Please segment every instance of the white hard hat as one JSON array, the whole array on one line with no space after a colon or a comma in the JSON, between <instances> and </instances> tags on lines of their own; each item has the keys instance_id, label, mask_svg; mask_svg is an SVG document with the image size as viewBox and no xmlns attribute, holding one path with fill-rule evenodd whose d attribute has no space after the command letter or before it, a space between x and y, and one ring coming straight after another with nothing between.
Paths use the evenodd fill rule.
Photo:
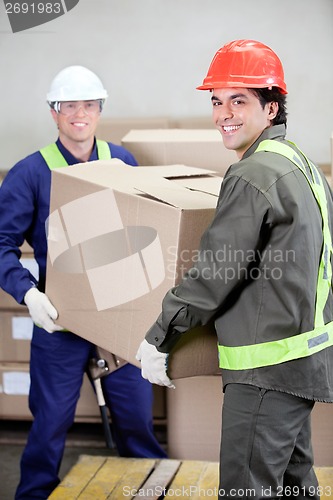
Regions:
<instances>
[{"instance_id":1,"label":"white hard hat","mask_svg":"<svg viewBox=\"0 0 333 500\"><path fill-rule=\"evenodd\" d=\"M104 88L100 79L90 70L82 66L69 66L59 72L53 80L51 84L49 92L47 94L47 102L68 101L107 99L107 92Z\"/></svg>"}]
</instances>

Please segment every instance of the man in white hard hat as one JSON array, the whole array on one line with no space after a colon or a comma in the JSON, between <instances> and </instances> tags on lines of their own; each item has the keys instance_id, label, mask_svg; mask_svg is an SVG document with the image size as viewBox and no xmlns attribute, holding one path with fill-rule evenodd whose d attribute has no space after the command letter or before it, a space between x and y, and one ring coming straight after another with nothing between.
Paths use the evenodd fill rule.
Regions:
<instances>
[{"instance_id":1,"label":"man in white hard hat","mask_svg":"<svg viewBox=\"0 0 333 500\"><path fill-rule=\"evenodd\" d=\"M45 222L49 214L51 169L99 159L118 158L130 165L136 166L137 162L130 152L118 145L97 140L95 132L107 94L100 80L93 72L82 66L72 66L64 69L54 78L47 96L53 118L57 126L59 134L57 141L20 161L9 171L0 189L0 286L15 298L18 303L27 305L34 324L31 346L29 405L34 418L26 446L21 459L21 477L15 499L47 499L59 482L58 473L63 455L67 432L73 423L83 378L91 358L95 356L95 346L71 332L63 331L61 326L55 323L58 314L45 293L47 243L45 231ZM152 385L143 379L138 368L128 363L101 379L105 399L111 414L116 445L120 456L165 458L166 454L154 436L152 421ZM32 246L39 269L38 281L19 261L21 253L19 248L25 240Z\"/></svg>"},{"instance_id":2,"label":"man in white hard hat","mask_svg":"<svg viewBox=\"0 0 333 500\"><path fill-rule=\"evenodd\" d=\"M224 176L214 218L201 239L199 257L180 283L168 291L163 300L161 313L148 332L137 353L137 359L141 360L143 377L157 384L172 387L167 371L168 357L183 334L214 320L217 336L219 365L221 369L224 395L221 425L220 472L218 498L263 500L282 498L318 500L323 495L313 467L314 460L311 438L311 413L317 401L333 403L333 244L333 210L332 191L322 171L293 143L286 139L287 115L286 98L287 90L282 63L276 53L268 46L256 40L241 39L228 42L215 53L203 82L197 89L210 91L213 121L221 134L225 147L236 152L239 161L232 164ZM227 257L220 258L227 247Z\"/></svg>"}]
</instances>

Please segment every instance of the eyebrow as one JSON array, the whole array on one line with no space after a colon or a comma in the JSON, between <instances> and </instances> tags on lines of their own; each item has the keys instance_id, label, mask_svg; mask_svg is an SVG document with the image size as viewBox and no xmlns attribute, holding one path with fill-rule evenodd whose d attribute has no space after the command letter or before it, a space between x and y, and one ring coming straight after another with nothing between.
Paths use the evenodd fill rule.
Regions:
<instances>
[{"instance_id":1,"label":"eyebrow","mask_svg":"<svg viewBox=\"0 0 333 500\"><path fill-rule=\"evenodd\" d=\"M243 93L239 93L235 94L233 94L227 98L229 99L227 100L232 100L241 97L247 99L247 95ZM221 100L215 96L212 96L211 99L212 102L221 102Z\"/></svg>"}]
</instances>

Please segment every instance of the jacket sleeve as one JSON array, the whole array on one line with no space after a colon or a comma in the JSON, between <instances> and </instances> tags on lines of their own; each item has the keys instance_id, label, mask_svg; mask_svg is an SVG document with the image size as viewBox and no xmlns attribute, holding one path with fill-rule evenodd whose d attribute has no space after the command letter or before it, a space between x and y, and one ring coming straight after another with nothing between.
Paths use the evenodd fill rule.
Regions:
<instances>
[{"instance_id":1,"label":"jacket sleeve","mask_svg":"<svg viewBox=\"0 0 333 500\"><path fill-rule=\"evenodd\" d=\"M111 157L114 158L118 158L124 162L125 163L131 166L138 166L137 160L135 158L130 151L125 148L122 146L111 143L109 143L109 145L111 153Z\"/></svg>"},{"instance_id":2,"label":"jacket sleeve","mask_svg":"<svg viewBox=\"0 0 333 500\"><path fill-rule=\"evenodd\" d=\"M239 177L229 176L223 181L215 216L210 226L203 235L200 245L200 257L194 267L190 269L180 284L169 291L164 298L162 305L162 311L156 322L147 333L146 340L157 347L161 352L169 352L179 339L181 335L192 328L206 324L217 315L223 314L223 310L231 306L233 302L246 284L249 267L254 264L256 251L263 245L272 224L270 218L271 207L269 202L263 194L258 189Z\"/></svg>"},{"instance_id":3,"label":"jacket sleeve","mask_svg":"<svg viewBox=\"0 0 333 500\"><path fill-rule=\"evenodd\" d=\"M36 280L29 270L23 267L20 262L21 253L20 248L24 241L34 215L34 205L33 196L29 182L26 176L22 174L23 169L14 167L6 176L0 189L0 287L15 298L18 303L22 303L25 292L33 285L36 284Z\"/></svg>"}]
</instances>

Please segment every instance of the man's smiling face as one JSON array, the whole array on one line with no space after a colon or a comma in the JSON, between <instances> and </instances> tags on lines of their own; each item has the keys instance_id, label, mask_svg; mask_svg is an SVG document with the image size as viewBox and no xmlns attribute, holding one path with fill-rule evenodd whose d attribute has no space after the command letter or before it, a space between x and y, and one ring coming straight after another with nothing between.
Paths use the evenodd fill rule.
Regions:
<instances>
[{"instance_id":1,"label":"man's smiling face","mask_svg":"<svg viewBox=\"0 0 333 500\"><path fill-rule=\"evenodd\" d=\"M97 112L87 112L86 107L86 103L91 101L78 101L79 105L72 114L67 115L60 113L56 113L56 110L51 110L52 116L58 127L60 140L66 145L72 143L85 142L94 137L96 129L100 116L99 107Z\"/></svg>"},{"instance_id":2,"label":"man's smiling face","mask_svg":"<svg viewBox=\"0 0 333 500\"><path fill-rule=\"evenodd\" d=\"M222 88L212 90L213 119L216 126L222 136L225 148L236 151L238 157L241 158L245 152L256 140L259 137L263 130L271 126L271 121L276 115L279 106L275 102L267 103L263 108L257 96L247 88Z\"/></svg>"}]
</instances>

